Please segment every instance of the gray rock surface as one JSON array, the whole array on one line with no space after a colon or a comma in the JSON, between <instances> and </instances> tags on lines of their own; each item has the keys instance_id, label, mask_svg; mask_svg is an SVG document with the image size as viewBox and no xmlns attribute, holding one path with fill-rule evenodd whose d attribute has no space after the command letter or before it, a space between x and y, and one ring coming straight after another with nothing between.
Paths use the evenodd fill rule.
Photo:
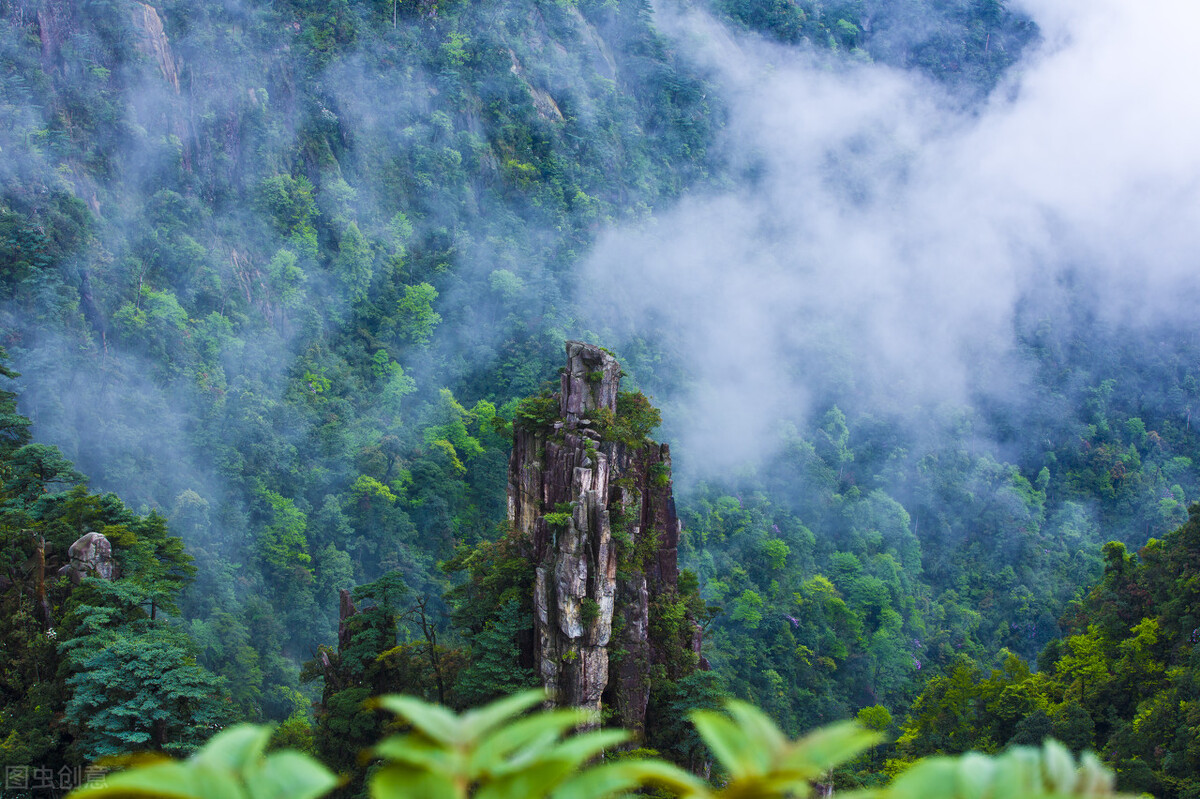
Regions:
<instances>
[{"instance_id":1,"label":"gray rock surface","mask_svg":"<svg viewBox=\"0 0 1200 799\"><path fill-rule=\"evenodd\" d=\"M671 488L669 447L648 442L636 447L604 436L603 420L615 417L622 369L613 356L597 347L573 341L566 344L567 361L558 398L561 419L538 429L519 423L514 425L514 445L509 467L509 517L515 531L530 543L535 563L534 607L535 621L534 662L553 703L600 710L603 702L611 705L627 728L643 726L649 694L649 670L660 654L649 637L651 595L675 591L678 575L676 561L680 529ZM613 669L609 649L622 652L620 661Z\"/></svg>"},{"instance_id":2,"label":"gray rock surface","mask_svg":"<svg viewBox=\"0 0 1200 799\"><path fill-rule=\"evenodd\" d=\"M92 576L107 580L115 579L116 567L112 554L111 542L102 534L97 532L88 532L75 541L69 549L69 562L60 569L59 573L69 576L75 584L79 584L84 576Z\"/></svg>"}]
</instances>

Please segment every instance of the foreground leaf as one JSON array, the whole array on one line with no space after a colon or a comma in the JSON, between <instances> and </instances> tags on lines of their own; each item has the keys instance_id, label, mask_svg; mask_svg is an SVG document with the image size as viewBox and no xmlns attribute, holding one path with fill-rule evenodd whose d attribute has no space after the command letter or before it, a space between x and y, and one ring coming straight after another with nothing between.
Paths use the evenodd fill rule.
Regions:
<instances>
[{"instance_id":1,"label":"foreground leaf","mask_svg":"<svg viewBox=\"0 0 1200 799\"><path fill-rule=\"evenodd\" d=\"M339 781L327 768L307 755L289 750L263 754L272 732L270 726L245 724L232 727L219 733L189 759L183 761L164 759L133 767L79 787L69 795L74 799L103 799L160 797L164 799L314 799L328 793Z\"/></svg>"}]
</instances>

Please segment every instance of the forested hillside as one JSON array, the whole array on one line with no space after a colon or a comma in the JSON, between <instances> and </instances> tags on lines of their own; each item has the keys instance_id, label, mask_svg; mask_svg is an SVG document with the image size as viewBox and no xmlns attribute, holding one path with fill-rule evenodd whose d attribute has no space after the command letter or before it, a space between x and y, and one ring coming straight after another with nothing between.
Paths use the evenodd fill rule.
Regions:
<instances>
[{"instance_id":1,"label":"forested hillside","mask_svg":"<svg viewBox=\"0 0 1200 799\"><path fill-rule=\"evenodd\" d=\"M207 739L213 729L233 720L229 683L196 663L196 644L177 623L180 591L197 573L179 538L170 534L165 517L155 511L143 516L130 511L116 495L89 493L84 478L55 447L29 441L28 421L16 413L13 392L0 391L3 444L0 448L3 506L0 522L0 595L4 649L0 662L4 760L7 766L50 768L143 749L185 753ZM0 365L4 378L15 375ZM100 546L87 537L102 536Z\"/></svg>"},{"instance_id":2,"label":"forested hillside","mask_svg":"<svg viewBox=\"0 0 1200 799\"><path fill-rule=\"evenodd\" d=\"M1188 522L1161 540L1151 539L1135 556L1117 541L1104 546L1104 576L1082 601L1071 604L1065 638L1052 640L1032 664L1010 655L991 671L964 659L950 665L943 675L930 681L914 705L897 744L898 752L910 759L934 753L1033 742L1052 734L1077 751L1092 748L1102 752L1116 766L1123 789L1170 797L1193 795L1197 785L1195 645L1199 639L1195 574L1200 528L1200 508L1194 507Z\"/></svg>"},{"instance_id":3,"label":"forested hillside","mask_svg":"<svg viewBox=\"0 0 1200 799\"><path fill-rule=\"evenodd\" d=\"M1113 539L1135 549L1183 524L1200 491L1191 409L1200 394L1200 352L1174 282L1191 240L1136 213L1111 241L1054 202L1031 201L992 174L958 187L954 172L1004 150L1003 135L1063 46L1059 19L997 0L812 2L628 0L249 0L239 3L0 0L0 341L17 376L4 418L4 636L0 755L5 764L79 764L126 746L185 751L203 738L198 729L237 720L288 721L283 731L348 771L383 723L360 703L373 693L407 691L463 709L532 684L532 560L506 528L506 484L514 421L537 419L569 338L611 347L629 387L654 397L676 462L681 597L703 628L705 670L656 674L651 702L663 712L645 742L686 766L704 760L682 711L732 695L758 703L791 735L861 712L894 734L926 684L1012 657L1029 668L1089 633L1072 601L1113 580ZM188 725L127 728L106 716L98 687L141 663L179 664L154 703L185 702ZM121 576L111 581L45 578L44 604L34 587L37 555L60 567L72 542L92 530L110 539ZM1098 726L1104 698L1080 696ZM1157 252L1130 248L1156 231Z\"/></svg>"}]
</instances>

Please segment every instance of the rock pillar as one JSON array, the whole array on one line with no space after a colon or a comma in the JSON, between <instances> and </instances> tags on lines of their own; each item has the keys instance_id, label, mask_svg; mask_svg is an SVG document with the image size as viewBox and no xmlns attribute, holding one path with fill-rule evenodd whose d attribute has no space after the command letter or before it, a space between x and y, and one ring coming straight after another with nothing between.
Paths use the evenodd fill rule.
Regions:
<instances>
[{"instance_id":1,"label":"rock pillar","mask_svg":"<svg viewBox=\"0 0 1200 799\"><path fill-rule=\"evenodd\" d=\"M650 637L652 596L675 594L677 578L676 555L680 531L671 488L669 447L652 442L622 415L619 364L611 354L597 347L573 341L566 344L567 363L557 395L533 400L514 422L514 445L509 467L509 516L515 532L530 541L535 563L534 607L535 623L534 659L541 679L554 703L601 710L602 701L612 706L624 726L638 728L644 723L648 699L650 666L663 655Z\"/></svg>"}]
</instances>

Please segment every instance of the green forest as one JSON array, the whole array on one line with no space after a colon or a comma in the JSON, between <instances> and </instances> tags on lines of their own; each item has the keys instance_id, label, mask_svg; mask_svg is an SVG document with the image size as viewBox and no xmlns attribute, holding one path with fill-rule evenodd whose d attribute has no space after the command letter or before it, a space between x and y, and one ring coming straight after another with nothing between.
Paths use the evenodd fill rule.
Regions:
<instances>
[{"instance_id":1,"label":"green forest","mask_svg":"<svg viewBox=\"0 0 1200 799\"><path fill-rule=\"evenodd\" d=\"M1040 5L1005 0L0 0L0 763L6 797L62 796L85 774L155 752L168 783L200 768L232 769L246 796L802 796L811 783L862 796L933 796L953 769L1043 769L1046 795L1200 796L1200 342L1189 314L1196 288L1177 266L1200 247L1165 203L1186 207L1194 174L1160 188L1150 167L1122 183L1164 198L1149 211L1126 209L1125 196L1029 202L993 178L979 216L947 217L934 229L909 224L927 194L956 191L954 170L937 162L963 134L1018 122L1072 50L1063 22ZM523 434L548 459L572 440L575 411L567 412L566 342L593 344L620 364L612 411L579 423L577 470L596 462L625 464L613 490L647 502L642 525L610 504L616 581L644 590L644 632L587 594L573 609L585 630L612 623L612 642L640 640L647 651L606 643L604 673L645 691L632 722L611 689L598 715L523 714L547 684L539 617L545 550L514 525L513 468ZM508 781L510 752L486 737L503 725L535 739L540 767ZM555 547L579 521L582 504L542 501L534 527ZM923 307L905 262L942 264L932 284L947 295ZM989 163L1005 136L965 138L961 161ZM955 283L1002 252L1006 283ZM808 229L835 218L835 247L803 252ZM260 789L245 769L291 769L296 783ZM1087 221L1120 205L1127 231ZM978 252L949 233L986 226ZM875 262L879 246L895 274L844 265ZM909 332L928 324L959 349ZM848 104L878 97L878 117ZM14 776L75 774L37 785Z\"/></svg>"}]
</instances>

